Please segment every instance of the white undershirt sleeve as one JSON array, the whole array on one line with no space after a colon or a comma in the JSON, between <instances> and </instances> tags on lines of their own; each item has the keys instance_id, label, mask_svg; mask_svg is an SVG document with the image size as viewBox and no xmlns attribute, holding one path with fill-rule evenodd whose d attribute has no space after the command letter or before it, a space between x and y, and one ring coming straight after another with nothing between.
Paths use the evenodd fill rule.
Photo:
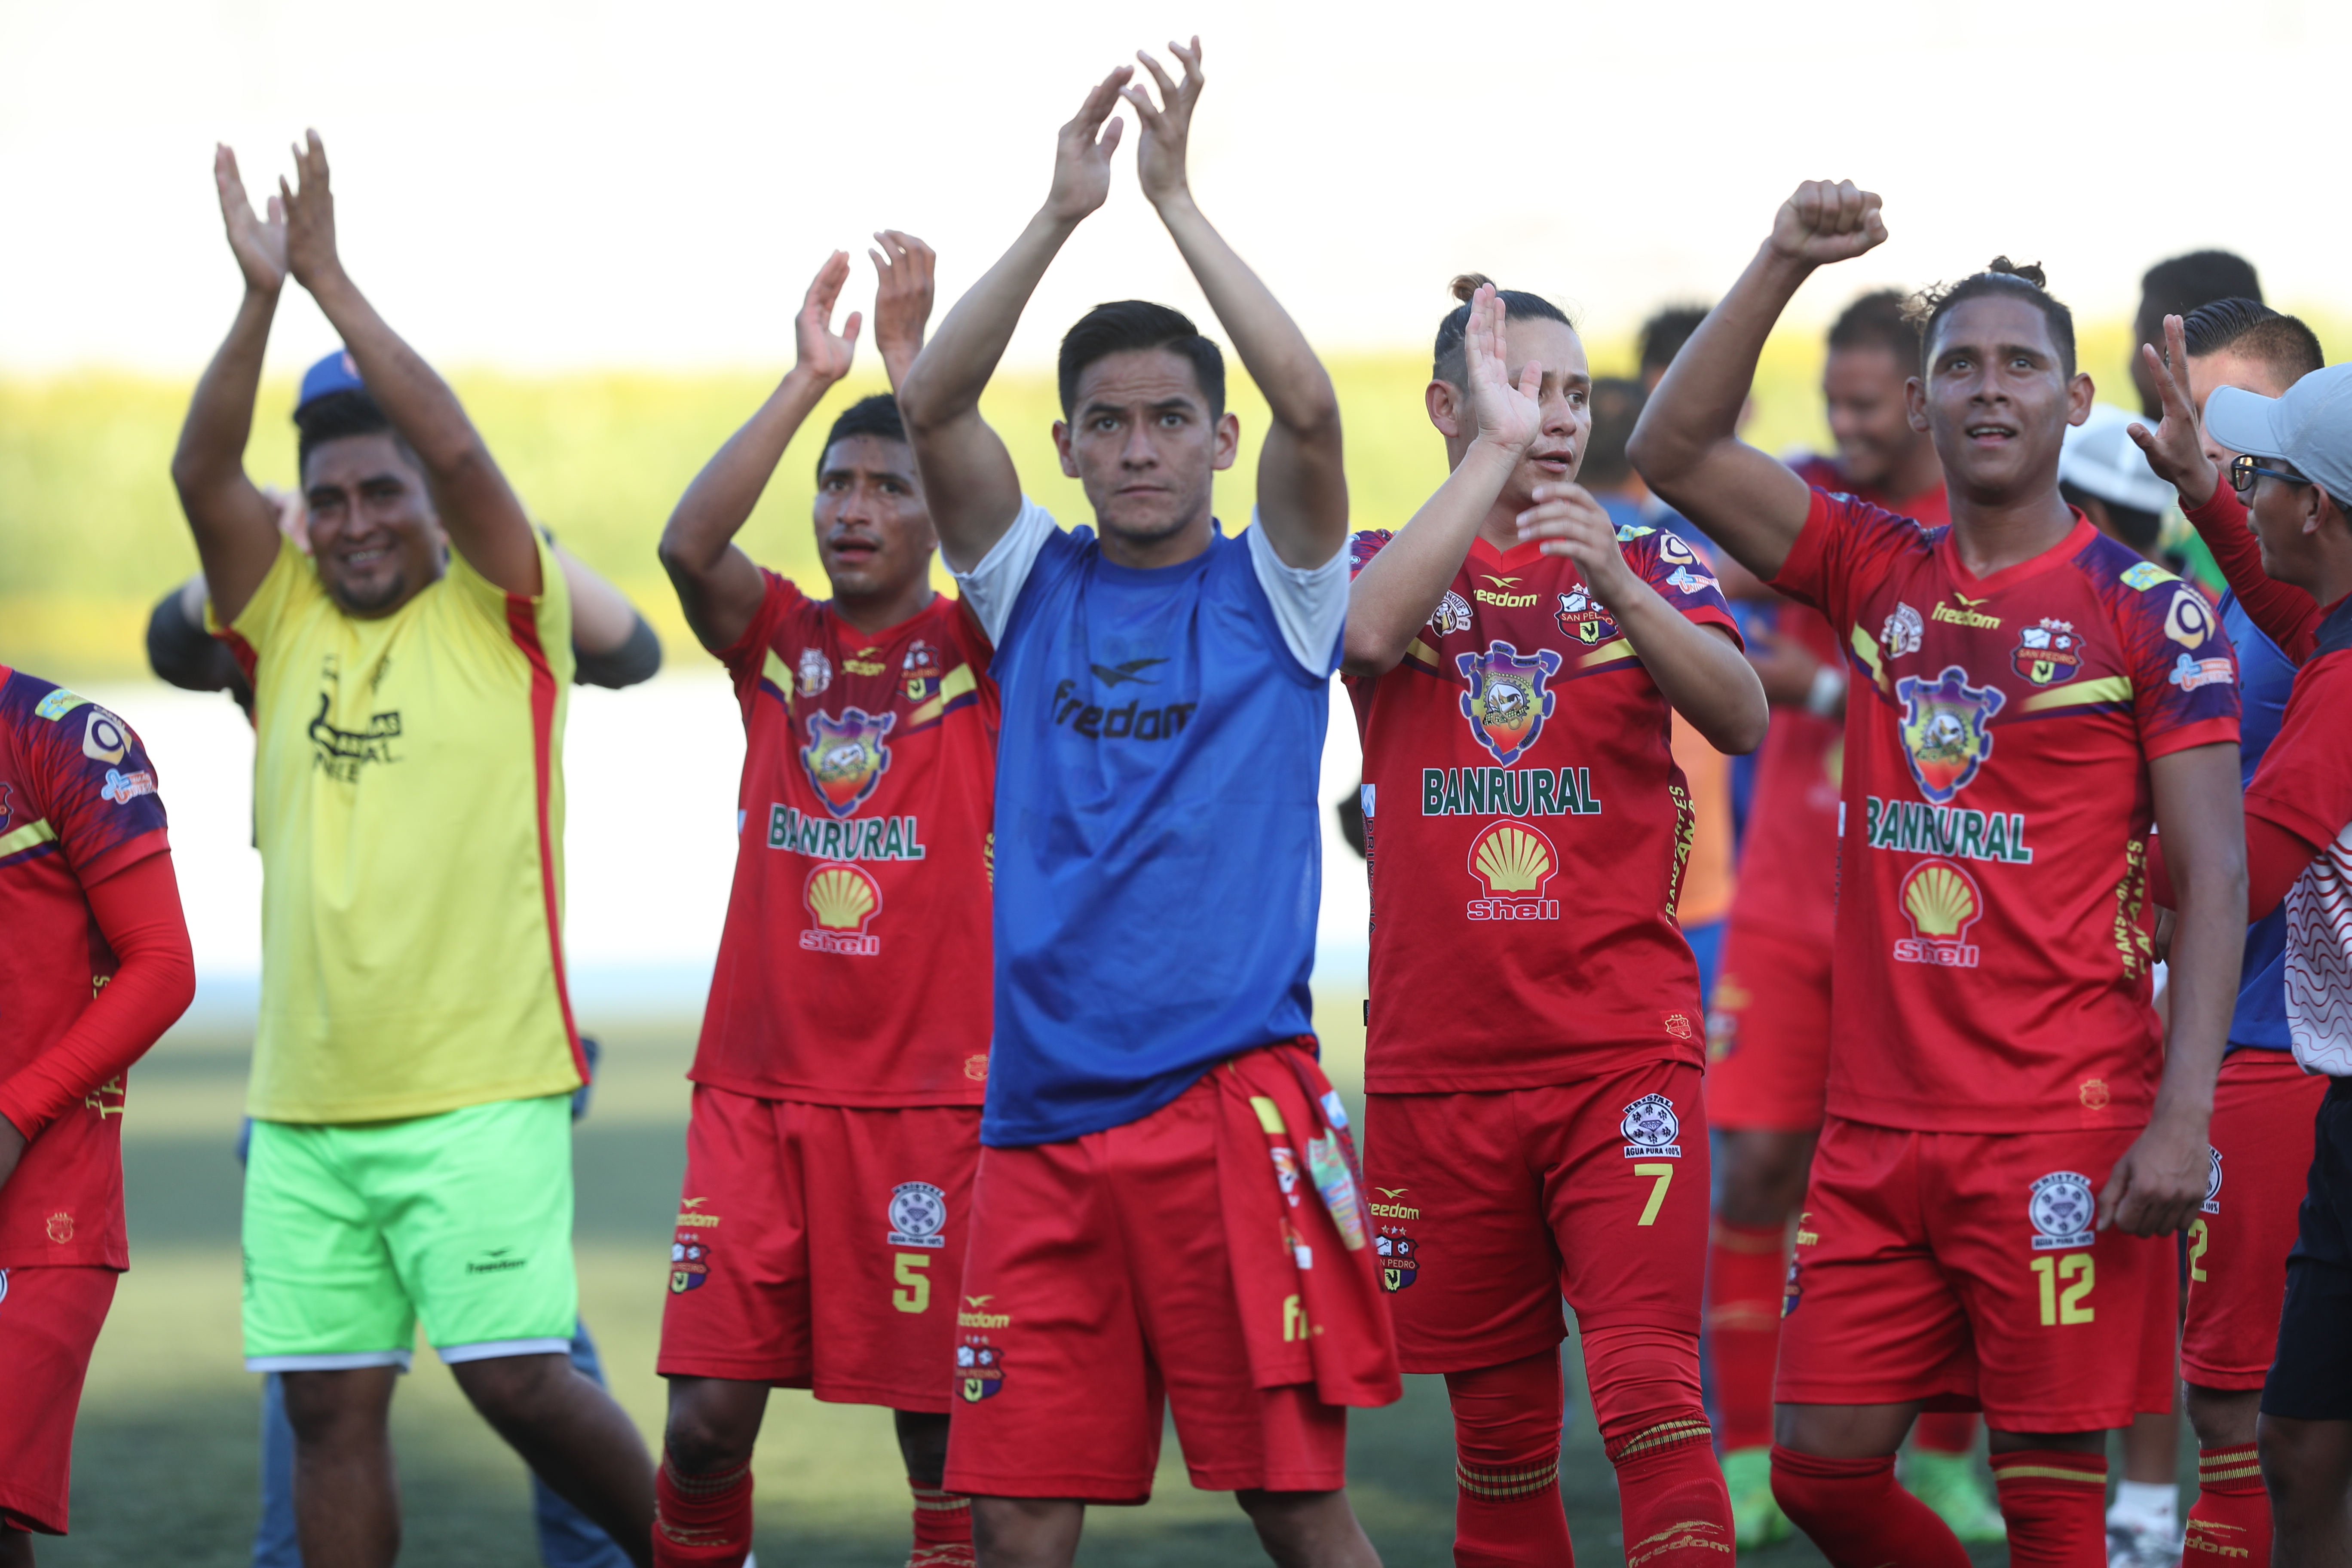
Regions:
<instances>
[{"instance_id":1,"label":"white undershirt sleeve","mask_svg":"<svg viewBox=\"0 0 2352 1568\"><path fill-rule=\"evenodd\" d=\"M1042 549L1056 527L1053 515L1024 494L1020 513L998 542L970 572L951 572L961 596L978 618L992 644L1000 643L1013 606Z\"/></svg>"},{"instance_id":2,"label":"white undershirt sleeve","mask_svg":"<svg viewBox=\"0 0 2352 1568\"><path fill-rule=\"evenodd\" d=\"M1348 550L1344 544L1322 565L1305 568L1289 567L1276 552L1255 511L1246 536L1255 575L1270 602L1286 645L1297 662L1311 674L1325 678L1337 667L1337 649L1347 615L1350 578Z\"/></svg>"}]
</instances>

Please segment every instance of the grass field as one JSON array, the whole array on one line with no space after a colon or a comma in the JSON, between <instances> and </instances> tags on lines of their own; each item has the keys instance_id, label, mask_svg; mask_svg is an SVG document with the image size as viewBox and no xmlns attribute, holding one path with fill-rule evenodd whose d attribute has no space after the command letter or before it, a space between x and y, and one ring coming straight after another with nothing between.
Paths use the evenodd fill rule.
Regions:
<instances>
[{"instance_id":1,"label":"grass field","mask_svg":"<svg viewBox=\"0 0 2352 1568\"><path fill-rule=\"evenodd\" d=\"M241 1371L238 1337L237 1170L231 1150L242 1103L247 1047L238 1038L173 1037L135 1071L124 1140L133 1268L124 1279L91 1371L76 1447L75 1534L38 1545L44 1564L224 1567L247 1562L256 1510L258 1379ZM618 1396L651 1440L658 1436L663 1388L652 1371L674 1200L681 1171L692 1021L604 1028L608 1056L593 1110L577 1135L578 1243L584 1310ZM803 1394L778 1393L772 1399L757 1463L761 1559L773 1568L893 1568L903 1561L908 1502L887 1416L874 1409L818 1405ZM425 1352L394 1404L406 1521L404 1561L464 1568L534 1563L524 1469L467 1408L444 1368ZM1450 1424L1439 1380L1410 1377L1402 1405L1353 1418L1350 1469L1355 1503L1389 1564L1429 1568L1449 1563L1454 1486ZM1228 1497L1192 1490L1171 1437L1155 1500L1144 1508L1094 1510L1081 1561L1152 1567L1256 1561L1254 1538ZM1581 1398L1572 1399L1562 1477L1580 1561L1596 1565L1621 1562L1613 1482ZM1331 994L1318 1011L1334 1075L1353 1099L1362 1048L1358 996ZM1749 1556L1751 1562L1796 1564L1822 1561L1803 1545Z\"/></svg>"}]
</instances>

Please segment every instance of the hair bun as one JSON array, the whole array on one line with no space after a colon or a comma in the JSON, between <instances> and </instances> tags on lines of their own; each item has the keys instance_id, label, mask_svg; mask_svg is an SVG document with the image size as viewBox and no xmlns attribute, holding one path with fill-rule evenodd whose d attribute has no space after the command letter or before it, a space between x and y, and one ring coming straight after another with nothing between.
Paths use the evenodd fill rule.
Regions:
<instances>
[{"instance_id":1,"label":"hair bun","mask_svg":"<svg viewBox=\"0 0 2352 1568\"><path fill-rule=\"evenodd\" d=\"M1998 256L1989 264L1988 270L1996 273L2004 273L2021 278L2039 289L2046 289L2046 275L2041 264L2015 264L2006 256Z\"/></svg>"},{"instance_id":2,"label":"hair bun","mask_svg":"<svg viewBox=\"0 0 2352 1568\"><path fill-rule=\"evenodd\" d=\"M1466 303L1472 300L1479 287L1492 285L1492 279L1483 274L1472 272L1456 275L1451 281L1448 288L1457 300Z\"/></svg>"}]
</instances>

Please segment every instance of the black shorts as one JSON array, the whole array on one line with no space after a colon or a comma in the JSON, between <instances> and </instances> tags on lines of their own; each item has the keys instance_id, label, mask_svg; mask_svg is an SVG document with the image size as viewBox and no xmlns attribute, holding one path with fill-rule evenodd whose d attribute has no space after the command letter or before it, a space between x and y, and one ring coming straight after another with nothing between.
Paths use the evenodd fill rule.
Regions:
<instances>
[{"instance_id":1,"label":"black shorts","mask_svg":"<svg viewBox=\"0 0 2352 1568\"><path fill-rule=\"evenodd\" d=\"M2331 1083L2317 1113L2306 1193L2300 1209L2297 1238L2285 1262L2287 1282L2275 1356L2263 1388L2261 1408L2264 1415L2304 1420L2352 1421L2352 1079L2337 1079ZM2294 1136L2294 1129L2282 1127L2280 1137Z\"/></svg>"}]
</instances>

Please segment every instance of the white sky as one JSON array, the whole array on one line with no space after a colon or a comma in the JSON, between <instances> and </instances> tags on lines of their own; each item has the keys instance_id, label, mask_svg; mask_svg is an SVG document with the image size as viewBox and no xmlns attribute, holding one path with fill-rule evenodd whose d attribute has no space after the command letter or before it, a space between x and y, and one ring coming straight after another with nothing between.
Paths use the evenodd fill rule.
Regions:
<instances>
[{"instance_id":1,"label":"white sky","mask_svg":"<svg viewBox=\"0 0 2352 1568\"><path fill-rule=\"evenodd\" d=\"M956 5L630 6L605 0L413 0L395 7L277 0L137 0L104 6L0 0L0 180L12 216L0 254L0 372L105 364L180 373L200 366L229 319L237 289L210 190L211 143L228 139L253 181L287 168L286 143L315 123L333 156L346 262L395 324L442 362L535 370L585 364L772 366L790 350L789 317L822 254L887 224L920 233L941 251L943 306L995 258L1045 192L1055 130L1101 71L1178 28L1204 37L1211 85L1195 130L1194 185L1203 205L1327 349L1425 344L1454 272L1472 268L1574 305L1601 335L1624 331L1662 300L1713 295L1737 272L1796 179L1850 174L1886 194L1892 242L1812 285L1798 313L1818 320L1863 288L1970 271L1997 251L2048 264L2054 289L2090 317L2127 311L2149 260L2217 243L2251 255L2280 303L2351 305L2352 208L2342 200L2340 107L2328 85L2351 56L2352 6L2318 0L1969 6L1807 0L1479 8L1435 4ZM1097 300L1137 294L1198 305L1177 257L1135 189L1127 149L1112 199L1067 248L1029 314L1013 357L1044 363L1061 327ZM328 343L324 322L289 289L272 365L296 369Z\"/></svg>"}]
</instances>

